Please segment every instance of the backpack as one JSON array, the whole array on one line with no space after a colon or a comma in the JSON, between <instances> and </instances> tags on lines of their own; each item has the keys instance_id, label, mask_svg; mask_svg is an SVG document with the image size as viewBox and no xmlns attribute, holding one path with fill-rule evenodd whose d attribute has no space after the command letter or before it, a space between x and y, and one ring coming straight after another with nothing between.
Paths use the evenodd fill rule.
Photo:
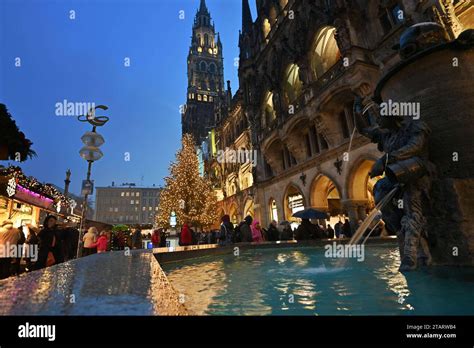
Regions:
<instances>
[{"instance_id":1,"label":"backpack","mask_svg":"<svg viewBox=\"0 0 474 348\"><path fill-rule=\"evenodd\" d=\"M245 222L241 222L238 226L236 226L233 232L232 237L232 242L235 243L240 243L242 241L241 230L240 231L242 223L244 223Z\"/></svg>"}]
</instances>

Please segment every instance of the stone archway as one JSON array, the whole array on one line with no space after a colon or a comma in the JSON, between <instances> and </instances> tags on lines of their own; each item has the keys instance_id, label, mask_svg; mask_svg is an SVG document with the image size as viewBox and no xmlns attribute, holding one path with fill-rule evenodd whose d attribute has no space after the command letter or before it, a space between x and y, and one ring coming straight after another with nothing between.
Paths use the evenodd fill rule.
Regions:
<instances>
[{"instance_id":1,"label":"stone archway","mask_svg":"<svg viewBox=\"0 0 474 348\"><path fill-rule=\"evenodd\" d=\"M320 174L315 177L312 183L310 191L311 206L318 210L327 212L331 218L330 223L333 224L339 220L339 215L344 214L344 211L341 200L341 191L333 180L324 174Z\"/></svg>"},{"instance_id":2,"label":"stone archway","mask_svg":"<svg viewBox=\"0 0 474 348\"><path fill-rule=\"evenodd\" d=\"M373 188L375 184L381 177L371 178L369 174L372 167L375 162L373 159L362 158L356 162L354 166L352 166L347 182L347 198L345 205L352 220L364 220L368 212L375 207L373 192Z\"/></svg>"},{"instance_id":3,"label":"stone archway","mask_svg":"<svg viewBox=\"0 0 474 348\"><path fill-rule=\"evenodd\" d=\"M242 217L240 215L239 209L236 203L234 201L229 208L229 213L230 219L233 224L237 224L241 222L239 221L242 221Z\"/></svg>"}]
</instances>

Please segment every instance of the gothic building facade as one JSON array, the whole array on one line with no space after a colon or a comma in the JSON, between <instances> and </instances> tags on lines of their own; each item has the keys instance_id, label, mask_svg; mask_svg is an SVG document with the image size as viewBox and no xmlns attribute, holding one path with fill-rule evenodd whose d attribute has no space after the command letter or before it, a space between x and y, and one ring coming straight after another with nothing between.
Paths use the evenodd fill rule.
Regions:
<instances>
[{"instance_id":1,"label":"gothic building facade","mask_svg":"<svg viewBox=\"0 0 474 348\"><path fill-rule=\"evenodd\" d=\"M215 127L216 119L220 119L222 110L226 110L227 94L224 87L223 53L222 45L219 34L216 33L214 23L212 22L210 13L206 5L205 0L201 0L199 9L196 14L192 30L192 37L187 62L188 69L187 74L188 78L187 99L185 107L182 111L182 134L188 133L193 135L197 145L201 144L203 140L207 137L210 130Z\"/></svg>"},{"instance_id":2,"label":"gothic building facade","mask_svg":"<svg viewBox=\"0 0 474 348\"><path fill-rule=\"evenodd\" d=\"M348 216L353 224L364 218L374 204L372 189L378 178L370 179L369 172L373 164L381 155L376 146L360 134L360 130L372 124L369 118L358 116L354 111L356 98L369 107L375 87L383 75L401 59L394 47L399 42L401 34L406 28L420 22L438 22L452 40L473 24L474 8L470 1L424 0L414 2L410 0L256 0L257 18L253 19L248 0L242 0L242 28L240 34L239 90L215 116L216 151L247 150L257 154L256 162L218 162L216 153L211 154L207 169L214 182L221 201L221 213L229 214L235 223L250 214L266 225L272 220L293 220L292 213L309 206L330 213L332 223Z\"/></svg>"}]
</instances>

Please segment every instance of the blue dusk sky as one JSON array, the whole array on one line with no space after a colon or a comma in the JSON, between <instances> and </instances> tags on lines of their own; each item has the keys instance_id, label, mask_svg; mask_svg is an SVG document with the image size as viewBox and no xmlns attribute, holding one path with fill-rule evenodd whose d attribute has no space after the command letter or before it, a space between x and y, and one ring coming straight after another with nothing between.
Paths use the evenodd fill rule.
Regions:
<instances>
[{"instance_id":1,"label":"blue dusk sky","mask_svg":"<svg viewBox=\"0 0 474 348\"><path fill-rule=\"evenodd\" d=\"M81 123L73 116L57 116L55 105L59 102L91 102L108 105L109 110L96 114L110 116L109 122L98 130L104 137L106 142L101 148L105 157L93 164L92 177L96 186L109 186L113 181L118 185L125 182L133 182L141 186L162 185L164 176L168 175L168 167L180 145L181 123L179 108L186 101L187 75L186 63L194 16L199 6L198 0L0 0L0 103L5 103L20 129L32 142L38 157L20 164L26 175L63 187L66 169L71 169L71 192L80 193L81 180L85 179L87 164L79 155L82 134L91 129L89 123ZM233 93L238 87L237 69L232 62L238 55L238 32L241 26L241 0L205 0L223 44L225 80L231 80ZM126 58L130 58L130 67L123 66ZM255 19L255 3L251 1L252 12ZM125 161L125 152L130 153L130 161ZM185 19L179 19L180 11L184 11ZM70 18L73 10L76 19Z\"/></svg>"}]
</instances>

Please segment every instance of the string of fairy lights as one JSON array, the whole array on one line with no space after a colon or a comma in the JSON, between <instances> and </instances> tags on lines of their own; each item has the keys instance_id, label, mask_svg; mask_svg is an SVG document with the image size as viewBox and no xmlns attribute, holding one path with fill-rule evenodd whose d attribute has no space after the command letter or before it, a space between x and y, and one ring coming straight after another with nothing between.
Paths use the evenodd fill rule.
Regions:
<instances>
[{"instance_id":1,"label":"string of fairy lights","mask_svg":"<svg viewBox=\"0 0 474 348\"><path fill-rule=\"evenodd\" d=\"M69 209L72 204L71 200L64 196L60 191L50 184L44 184L40 182L34 177L27 177L22 171L20 167L14 166L8 166L10 167L0 168L0 177L15 178L16 184L22 187L40 195L47 197L53 200L56 205L60 204L60 206Z\"/></svg>"},{"instance_id":2,"label":"string of fairy lights","mask_svg":"<svg viewBox=\"0 0 474 348\"><path fill-rule=\"evenodd\" d=\"M182 224L187 223L194 226L208 227L214 224L218 220L217 197L210 181L206 178L201 177L199 173L199 164L193 137L188 134L184 134L182 141L182 147L176 155L176 161L170 165L170 175L165 178L165 186L160 195L160 203L157 218L157 224L160 226L169 226L169 220L171 212L175 212L178 224Z\"/></svg>"}]
</instances>

